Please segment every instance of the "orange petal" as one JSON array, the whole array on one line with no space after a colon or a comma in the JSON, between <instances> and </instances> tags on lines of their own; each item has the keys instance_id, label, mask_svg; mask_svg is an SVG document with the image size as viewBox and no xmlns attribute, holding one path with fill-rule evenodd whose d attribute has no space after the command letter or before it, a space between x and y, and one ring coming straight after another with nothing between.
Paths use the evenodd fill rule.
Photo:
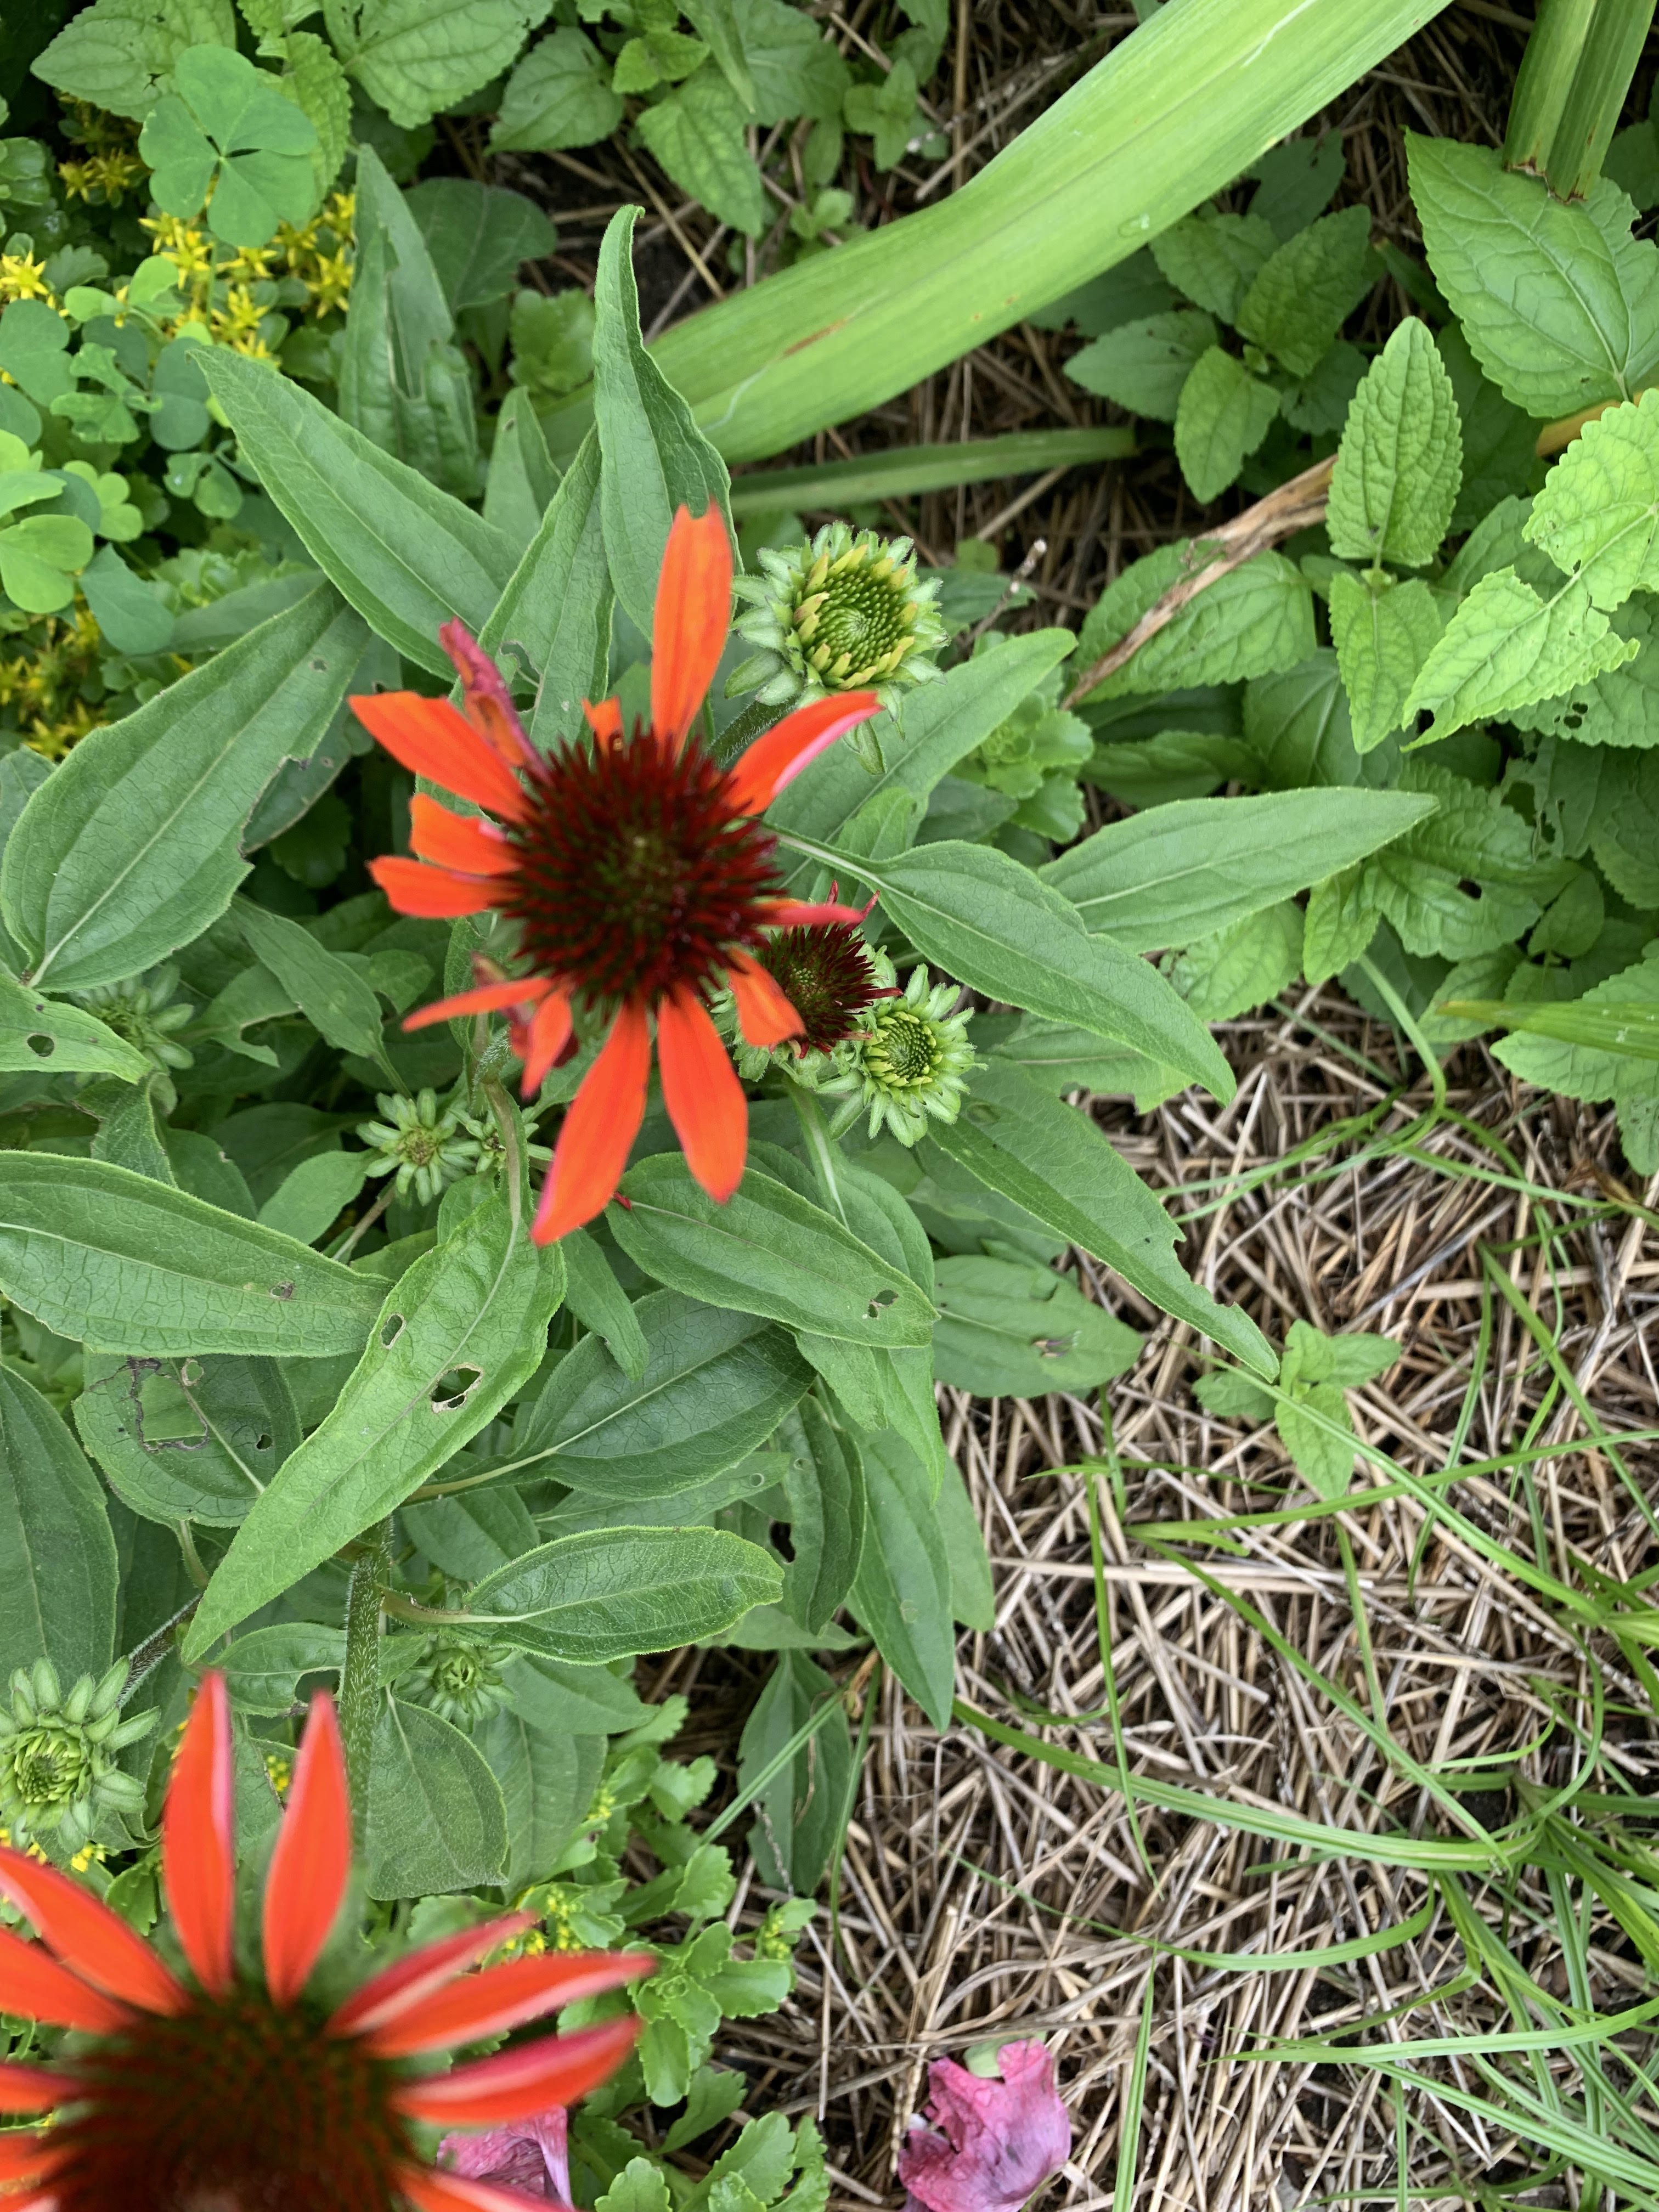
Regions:
<instances>
[{"instance_id":1,"label":"orange petal","mask_svg":"<svg viewBox=\"0 0 1659 2212\"><path fill-rule=\"evenodd\" d=\"M822 698L793 712L756 741L734 763L728 778L727 791L735 814L750 815L763 813L781 789L842 735L877 713L880 703L874 691L860 691Z\"/></svg>"},{"instance_id":2,"label":"orange petal","mask_svg":"<svg viewBox=\"0 0 1659 2212\"><path fill-rule=\"evenodd\" d=\"M573 1025L570 1002L564 995L555 993L544 997L528 1020L516 1024L513 1046L523 1062L521 1095L526 1101L535 1097L553 1066L559 1060L571 1038Z\"/></svg>"},{"instance_id":3,"label":"orange petal","mask_svg":"<svg viewBox=\"0 0 1659 2212\"><path fill-rule=\"evenodd\" d=\"M562 2037L547 2037L442 2075L417 2079L395 2087L390 2099L395 2109L410 2117L444 2126L485 2125L526 2118L556 2105L569 2106L608 2078L626 2060L643 2023L631 2015Z\"/></svg>"},{"instance_id":4,"label":"orange petal","mask_svg":"<svg viewBox=\"0 0 1659 2212\"><path fill-rule=\"evenodd\" d=\"M438 639L462 678L466 719L508 767L539 768L541 760L526 734L501 673L489 655L482 649L463 623L456 619L441 626Z\"/></svg>"},{"instance_id":5,"label":"orange petal","mask_svg":"<svg viewBox=\"0 0 1659 2212\"><path fill-rule=\"evenodd\" d=\"M805 1024L780 985L766 969L745 953L738 952L727 956L727 979L737 1008L741 1031L748 1044L758 1048L773 1048L791 1036L804 1034Z\"/></svg>"},{"instance_id":6,"label":"orange petal","mask_svg":"<svg viewBox=\"0 0 1659 2212\"><path fill-rule=\"evenodd\" d=\"M333 2036L366 2034L403 2016L495 1948L534 1925L535 1916L525 1911L507 1914L423 1946L380 1971L361 1986L339 2006L326 2024L326 2033Z\"/></svg>"},{"instance_id":7,"label":"orange petal","mask_svg":"<svg viewBox=\"0 0 1659 2212\"><path fill-rule=\"evenodd\" d=\"M525 795L517 778L451 703L414 692L352 696L349 703L369 733L405 768L441 785L459 796L510 820L520 818L526 811Z\"/></svg>"},{"instance_id":8,"label":"orange petal","mask_svg":"<svg viewBox=\"0 0 1659 2212\"><path fill-rule=\"evenodd\" d=\"M234 1795L228 1703L222 1675L209 1671L202 1680L177 1752L162 1811L162 1869L171 1915L187 1960L204 1989L216 1998L226 1995L232 1983L234 1889Z\"/></svg>"},{"instance_id":9,"label":"orange petal","mask_svg":"<svg viewBox=\"0 0 1659 2212\"><path fill-rule=\"evenodd\" d=\"M448 2048L505 2034L510 2029L580 1999L601 1993L653 1971L657 1961L649 1954L577 1953L526 1956L457 1979L409 2012L365 2038L367 2046L379 2057L389 2058Z\"/></svg>"},{"instance_id":10,"label":"orange petal","mask_svg":"<svg viewBox=\"0 0 1659 2212\"><path fill-rule=\"evenodd\" d=\"M476 817L459 817L425 794L416 793L410 800L412 850L422 859L476 876L495 877L512 874L518 866L518 857L513 847L495 827Z\"/></svg>"},{"instance_id":11,"label":"orange petal","mask_svg":"<svg viewBox=\"0 0 1659 2212\"><path fill-rule=\"evenodd\" d=\"M496 895L489 881L473 876L461 874L398 856L383 856L369 861L368 871L398 913L425 918L447 918L489 910Z\"/></svg>"},{"instance_id":12,"label":"orange petal","mask_svg":"<svg viewBox=\"0 0 1659 2212\"><path fill-rule=\"evenodd\" d=\"M768 926L780 927L808 927L837 923L860 923L867 916L870 908L854 908L834 901L807 902L781 899L768 902L768 910L762 918Z\"/></svg>"},{"instance_id":13,"label":"orange petal","mask_svg":"<svg viewBox=\"0 0 1659 2212\"><path fill-rule=\"evenodd\" d=\"M404 2165L394 2168L393 2177L399 2192L420 2212L537 2212L548 2200L484 2180L440 2170Z\"/></svg>"},{"instance_id":14,"label":"orange petal","mask_svg":"<svg viewBox=\"0 0 1659 2212\"><path fill-rule=\"evenodd\" d=\"M531 977L488 983L431 1004L404 1018L402 1028L410 1033L447 1019L535 1003L552 988L545 979Z\"/></svg>"},{"instance_id":15,"label":"orange petal","mask_svg":"<svg viewBox=\"0 0 1659 2212\"><path fill-rule=\"evenodd\" d=\"M717 1202L726 1203L740 1182L745 1164L748 1121L746 1099L726 1047L706 1009L689 986L677 985L657 1008L657 1046L665 1103L694 1177Z\"/></svg>"},{"instance_id":16,"label":"orange petal","mask_svg":"<svg viewBox=\"0 0 1659 2212\"><path fill-rule=\"evenodd\" d=\"M71 2152L60 2140L55 2143L49 2134L37 2131L15 2132L0 2133L0 2183L36 2182L48 2176Z\"/></svg>"},{"instance_id":17,"label":"orange petal","mask_svg":"<svg viewBox=\"0 0 1659 2212\"><path fill-rule=\"evenodd\" d=\"M532 1236L537 1243L550 1243L597 1216L614 1196L643 1117L650 1062L650 1038L645 1012L637 1004L625 1004L618 1012L608 1037L566 1114L541 1198Z\"/></svg>"},{"instance_id":18,"label":"orange petal","mask_svg":"<svg viewBox=\"0 0 1659 2212\"><path fill-rule=\"evenodd\" d=\"M300 1994L325 1942L344 1893L351 1860L352 1834L345 1764L333 1700L325 1691L313 1697L283 1820L270 1863L264 1899L263 1948L268 1990L275 2004L286 2007Z\"/></svg>"},{"instance_id":19,"label":"orange petal","mask_svg":"<svg viewBox=\"0 0 1659 2212\"><path fill-rule=\"evenodd\" d=\"M0 1895L27 1917L57 1957L82 1978L112 1996L155 2014L175 2014L189 2008L189 1996L151 1948L131 1926L83 1887L54 1868L9 1848L0 1850Z\"/></svg>"},{"instance_id":20,"label":"orange petal","mask_svg":"<svg viewBox=\"0 0 1659 2212\"><path fill-rule=\"evenodd\" d=\"M583 699L583 711L597 743L603 748L622 738L623 727L620 702L613 696L595 705Z\"/></svg>"},{"instance_id":21,"label":"orange petal","mask_svg":"<svg viewBox=\"0 0 1659 2212\"><path fill-rule=\"evenodd\" d=\"M732 562L726 527L717 507L695 520L683 505L673 518L659 574L653 619L651 702L653 726L659 740L677 749L683 744L709 687L726 642L730 623Z\"/></svg>"},{"instance_id":22,"label":"orange petal","mask_svg":"<svg viewBox=\"0 0 1659 2212\"><path fill-rule=\"evenodd\" d=\"M84 2087L70 2075L55 2075L47 2069L0 2061L0 2113L12 2115L32 2114L52 2110L84 2094Z\"/></svg>"},{"instance_id":23,"label":"orange petal","mask_svg":"<svg viewBox=\"0 0 1659 2212\"><path fill-rule=\"evenodd\" d=\"M132 2011L60 1966L40 1943L29 1942L0 1927L0 2012L44 2024L106 2034L132 2024Z\"/></svg>"}]
</instances>

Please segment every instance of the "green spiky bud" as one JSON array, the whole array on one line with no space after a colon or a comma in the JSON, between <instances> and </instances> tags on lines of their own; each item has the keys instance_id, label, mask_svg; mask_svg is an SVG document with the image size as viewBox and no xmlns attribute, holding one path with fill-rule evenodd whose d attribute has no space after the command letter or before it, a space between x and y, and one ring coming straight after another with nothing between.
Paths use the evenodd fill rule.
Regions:
<instances>
[{"instance_id":1,"label":"green spiky bud","mask_svg":"<svg viewBox=\"0 0 1659 2212\"><path fill-rule=\"evenodd\" d=\"M400 1198L412 1192L418 1204L431 1203L449 1183L476 1169L481 1154L478 1141L464 1132L463 1116L453 1108L440 1113L434 1092L428 1087L412 1097L379 1093L376 1102L386 1120L358 1125L357 1133L374 1154L367 1171L372 1175L396 1174L396 1190Z\"/></svg>"},{"instance_id":2,"label":"green spiky bud","mask_svg":"<svg viewBox=\"0 0 1659 2212\"><path fill-rule=\"evenodd\" d=\"M70 994L76 1001L138 1049L157 1067L178 1071L193 1066L193 1055L174 1034L190 1023L196 1011L192 1004L173 1002L179 979L178 969L169 962L139 976Z\"/></svg>"},{"instance_id":3,"label":"green spiky bud","mask_svg":"<svg viewBox=\"0 0 1659 2212\"><path fill-rule=\"evenodd\" d=\"M10 1680L10 1711L0 1714L0 1821L13 1844L46 1844L57 1857L71 1857L92 1841L100 1814L138 1815L143 1806L143 1785L118 1765L119 1752L150 1732L158 1718L154 1710L122 1721L118 1701L127 1679L127 1662L122 1659L100 1679L84 1674L64 1694L55 1668L43 1657L30 1668L15 1670Z\"/></svg>"},{"instance_id":4,"label":"green spiky bud","mask_svg":"<svg viewBox=\"0 0 1659 2212\"><path fill-rule=\"evenodd\" d=\"M413 1703L423 1705L455 1726L467 1731L502 1707L509 1698L500 1671L514 1656L512 1647L494 1643L473 1643L452 1633L441 1633L428 1639L421 1658L399 1678L398 1694Z\"/></svg>"},{"instance_id":5,"label":"green spiky bud","mask_svg":"<svg viewBox=\"0 0 1659 2212\"><path fill-rule=\"evenodd\" d=\"M929 1119L951 1123L957 1116L975 1056L967 1037L969 1014L951 1012L961 994L956 984L931 985L925 964L914 968L900 995L876 1000L861 1013L860 1030L836 1049L836 1073L818 1086L847 1100L831 1122L832 1133L841 1133L867 1110L872 1139L885 1126L901 1143L912 1146L926 1133ZM873 955L877 975L883 985L892 983L896 973L884 954Z\"/></svg>"},{"instance_id":6,"label":"green spiky bud","mask_svg":"<svg viewBox=\"0 0 1659 2212\"><path fill-rule=\"evenodd\" d=\"M763 549L758 556L762 574L736 579L734 591L741 607L736 632L757 648L726 680L727 696L757 691L762 704L786 706L842 691L873 689L886 708L895 709L903 688L927 681L940 673L933 656L947 635L936 607L938 580L920 581L909 539L883 540L877 533L837 522L823 526L810 542L789 550Z\"/></svg>"}]
</instances>

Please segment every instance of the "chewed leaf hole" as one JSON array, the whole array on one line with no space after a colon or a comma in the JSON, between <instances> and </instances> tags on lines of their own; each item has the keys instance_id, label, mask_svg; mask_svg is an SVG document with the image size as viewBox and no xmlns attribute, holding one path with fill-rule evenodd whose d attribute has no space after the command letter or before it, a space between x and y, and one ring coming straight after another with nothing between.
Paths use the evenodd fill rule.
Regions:
<instances>
[{"instance_id":1,"label":"chewed leaf hole","mask_svg":"<svg viewBox=\"0 0 1659 2212\"><path fill-rule=\"evenodd\" d=\"M381 1325L379 1340L382 1348L389 1349L396 1343L405 1325L405 1317L401 1315L391 1315Z\"/></svg>"},{"instance_id":2,"label":"chewed leaf hole","mask_svg":"<svg viewBox=\"0 0 1659 2212\"><path fill-rule=\"evenodd\" d=\"M48 1059L55 1053L57 1041L52 1036L41 1033L29 1035L26 1041L28 1048L38 1058Z\"/></svg>"},{"instance_id":3,"label":"chewed leaf hole","mask_svg":"<svg viewBox=\"0 0 1659 2212\"><path fill-rule=\"evenodd\" d=\"M896 1293L890 1290L885 1290L874 1296L867 1305L866 1318L874 1319L895 1302Z\"/></svg>"},{"instance_id":4,"label":"chewed leaf hole","mask_svg":"<svg viewBox=\"0 0 1659 2212\"><path fill-rule=\"evenodd\" d=\"M432 1409L436 1413L461 1407L483 1377L483 1370L476 1366L464 1366L447 1372L434 1386L431 1401Z\"/></svg>"}]
</instances>

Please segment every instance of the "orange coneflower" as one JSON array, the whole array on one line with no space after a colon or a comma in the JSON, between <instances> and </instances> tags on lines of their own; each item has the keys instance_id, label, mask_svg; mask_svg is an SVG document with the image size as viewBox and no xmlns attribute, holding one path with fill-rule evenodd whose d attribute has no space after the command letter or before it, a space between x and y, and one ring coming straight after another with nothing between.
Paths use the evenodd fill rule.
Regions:
<instances>
[{"instance_id":1,"label":"orange coneflower","mask_svg":"<svg viewBox=\"0 0 1659 2212\"><path fill-rule=\"evenodd\" d=\"M567 740L545 759L528 743L499 673L458 623L440 633L465 682L465 711L411 692L353 699L360 720L401 763L487 811L486 819L459 817L422 794L412 800L413 860L382 858L370 870L398 911L429 917L495 910L518 925L524 973L513 978L481 968L478 988L419 1010L406 1029L467 1012L510 1008L528 1097L572 1043L574 1000L608 1021L606 1039L565 1116L534 1226L537 1241L550 1242L597 1215L614 1195L644 1114L653 1019L665 1104L694 1176L717 1200L728 1199L743 1175L748 1133L745 1097L706 1003L722 981L732 990L745 1040L769 1048L803 1031L800 1017L755 954L771 928L859 918L855 909L784 899L774 866L775 841L755 819L811 758L878 708L872 690L821 698L777 723L726 769L690 733L726 640L732 580L730 545L717 511L695 520L683 507L674 518L660 574L654 623L650 726L625 735L617 699L586 708L592 744Z\"/></svg>"},{"instance_id":2,"label":"orange coneflower","mask_svg":"<svg viewBox=\"0 0 1659 2212\"><path fill-rule=\"evenodd\" d=\"M383 1970L331 2009L308 1997L307 1988L345 1892L352 1850L344 1762L331 1700L314 1699L264 1890L261 1976L238 1972L232 1749L223 1678L205 1676L182 1738L162 1814L162 1866L173 1925L191 1977L183 1981L131 1925L65 1874L14 1850L0 1850L0 1894L36 1929L39 1942L0 1929L0 2012L76 2033L48 2066L0 2062L0 2113L52 2115L45 2130L0 2133L0 2197L9 2212L531 2212L538 2199L425 2163L411 2122L464 2128L520 2118L583 2096L622 2064L640 2026L631 2016L561 2038L541 2038L445 2073L420 2070L429 2056L489 2038L651 1970L647 1955L547 1953L469 1972L482 1957L532 1924L531 1914L510 1914L423 1947Z\"/></svg>"}]
</instances>

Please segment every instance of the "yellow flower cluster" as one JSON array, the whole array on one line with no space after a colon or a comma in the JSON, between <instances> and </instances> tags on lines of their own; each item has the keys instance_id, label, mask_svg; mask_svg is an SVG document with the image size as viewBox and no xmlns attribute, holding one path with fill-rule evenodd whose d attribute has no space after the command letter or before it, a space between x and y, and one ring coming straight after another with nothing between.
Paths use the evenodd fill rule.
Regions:
<instances>
[{"instance_id":1,"label":"yellow flower cluster","mask_svg":"<svg viewBox=\"0 0 1659 2212\"><path fill-rule=\"evenodd\" d=\"M53 295L46 277L44 263L36 261L31 254L0 254L0 303L33 299L50 301Z\"/></svg>"},{"instance_id":2,"label":"yellow flower cluster","mask_svg":"<svg viewBox=\"0 0 1659 2212\"><path fill-rule=\"evenodd\" d=\"M82 682L95 671L101 641L97 625L88 610L82 609L70 617L39 617L25 634L28 653L0 659L0 708L16 706L26 745L51 761L59 759L100 720L98 713L80 693Z\"/></svg>"},{"instance_id":3,"label":"yellow flower cluster","mask_svg":"<svg viewBox=\"0 0 1659 2212\"><path fill-rule=\"evenodd\" d=\"M117 148L110 151L92 153L84 161L66 161L58 165L68 199L82 198L90 204L119 204L125 195L140 185L149 171L136 152L129 148Z\"/></svg>"},{"instance_id":4,"label":"yellow flower cluster","mask_svg":"<svg viewBox=\"0 0 1659 2212\"><path fill-rule=\"evenodd\" d=\"M313 312L319 317L347 305L352 278L352 240L356 194L338 191L331 196L320 211L302 228L284 222L278 229L275 248L264 249L267 253L280 249L285 256L288 272L299 279L311 294ZM330 234L331 246L325 250L323 234Z\"/></svg>"},{"instance_id":5,"label":"yellow flower cluster","mask_svg":"<svg viewBox=\"0 0 1659 2212\"><path fill-rule=\"evenodd\" d=\"M301 228L283 222L271 245L222 254L206 231L179 217L166 215L140 219L154 240L155 256L170 262L177 271L177 288L191 301L187 310L163 326L173 332L188 322L206 328L216 342L255 358L273 358L264 326L271 309L256 297L257 289L283 275L296 278L307 292L309 310L319 318L346 305L352 274L351 235L354 195L337 191L309 223Z\"/></svg>"},{"instance_id":6,"label":"yellow flower cluster","mask_svg":"<svg viewBox=\"0 0 1659 2212\"><path fill-rule=\"evenodd\" d=\"M279 1797L285 1796L293 1775L291 1761L277 1753L267 1753L264 1756L264 1764L273 1790Z\"/></svg>"}]
</instances>

